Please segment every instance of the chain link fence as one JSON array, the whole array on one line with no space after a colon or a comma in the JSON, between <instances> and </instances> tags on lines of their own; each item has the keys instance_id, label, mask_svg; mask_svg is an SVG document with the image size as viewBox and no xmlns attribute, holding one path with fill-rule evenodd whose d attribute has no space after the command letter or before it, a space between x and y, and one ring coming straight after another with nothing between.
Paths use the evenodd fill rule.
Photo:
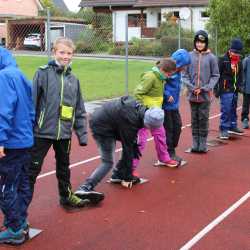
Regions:
<instances>
[{"instance_id":1,"label":"chain link fence","mask_svg":"<svg viewBox=\"0 0 250 250\"><path fill-rule=\"evenodd\" d=\"M110 89L110 95L105 97L110 97L124 94L131 93L138 82L141 73L150 69L156 61L163 57L168 57L179 48L184 48L190 51L193 49L193 42L194 34L196 30L205 28L205 22L201 19L194 20L191 24L179 18L179 14L175 12L163 13L162 10L152 10L145 12L139 10L128 13L124 11L109 13L95 13L92 11L84 11L80 17L76 18L60 18L50 17L49 10L46 17L16 19L7 21L7 26L6 47L16 51L39 51L50 58L53 41L60 36L65 36L71 38L74 42L76 46L76 55L83 60L91 58L95 60L91 62L98 70L97 74L102 74L100 85L105 88ZM216 31L209 33L209 46L214 54L218 54L217 47L217 34ZM84 91L94 84L93 77L88 77L86 81L88 85L83 85ZM111 90L114 83L120 87L121 91ZM90 64L86 62L85 68L88 69ZM119 72L119 78L115 73ZM140 60L144 60L143 64Z\"/></svg>"}]
</instances>

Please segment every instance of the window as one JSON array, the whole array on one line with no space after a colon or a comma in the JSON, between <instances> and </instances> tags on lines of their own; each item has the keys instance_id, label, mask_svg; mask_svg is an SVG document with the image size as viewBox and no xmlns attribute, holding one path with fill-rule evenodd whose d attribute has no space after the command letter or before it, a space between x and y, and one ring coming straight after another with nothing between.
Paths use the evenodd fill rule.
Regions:
<instances>
[{"instance_id":1,"label":"window","mask_svg":"<svg viewBox=\"0 0 250 250\"><path fill-rule=\"evenodd\" d=\"M201 11L201 18L209 18L209 13L206 11Z\"/></svg>"},{"instance_id":2,"label":"window","mask_svg":"<svg viewBox=\"0 0 250 250\"><path fill-rule=\"evenodd\" d=\"M174 17L179 18L180 18L179 13L179 11L174 11L173 14Z\"/></svg>"},{"instance_id":3,"label":"window","mask_svg":"<svg viewBox=\"0 0 250 250\"><path fill-rule=\"evenodd\" d=\"M141 14L128 14L128 27L140 27L141 25ZM146 23L146 14L143 14L143 19L142 21L145 25Z\"/></svg>"},{"instance_id":4,"label":"window","mask_svg":"<svg viewBox=\"0 0 250 250\"><path fill-rule=\"evenodd\" d=\"M158 17L157 24L158 22L158 27L160 27L162 19L162 17L161 13L158 13Z\"/></svg>"}]
</instances>

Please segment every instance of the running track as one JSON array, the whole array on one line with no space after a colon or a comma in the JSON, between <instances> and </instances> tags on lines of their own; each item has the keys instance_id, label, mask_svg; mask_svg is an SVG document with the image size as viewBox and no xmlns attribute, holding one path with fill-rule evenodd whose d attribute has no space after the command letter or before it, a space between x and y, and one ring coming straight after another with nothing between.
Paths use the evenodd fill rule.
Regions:
<instances>
[{"instance_id":1,"label":"running track","mask_svg":"<svg viewBox=\"0 0 250 250\"><path fill-rule=\"evenodd\" d=\"M86 208L74 213L67 213L59 206L58 199L56 178L54 172L54 159L53 151L49 152L44 164L43 170L36 185L35 196L30 208L29 220L32 226L44 230L38 237L17 248L24 250L45 250L49 249L62 250L162 250L192 249L199 250L250 250L250 131L246 130L245 136L229 141L226 145L211 147L208 155L196 155L183 153L191 144L190 115L188 103L183 98L181 108L181 112L184 126L178 152L182 156L188 161L188 165L180 169L158 168L152 166L156 158L153 141L149 141L138 170L142 176L149 179L148 183L136 186L131 190L109 184L104 180L96 189L105 193L106 197L102 204L98 207ZM95 168L99 162L99 156L94 142L89 135L89 146L80 148L75 137L73 141L71 158L72 166L72 184L75 189ZM211 112L210 129L209 139L215 139L218 132L219 113L217 101L212 104ZM0 249L10 249L1 245Z\"/></svg>"}]
</instances>

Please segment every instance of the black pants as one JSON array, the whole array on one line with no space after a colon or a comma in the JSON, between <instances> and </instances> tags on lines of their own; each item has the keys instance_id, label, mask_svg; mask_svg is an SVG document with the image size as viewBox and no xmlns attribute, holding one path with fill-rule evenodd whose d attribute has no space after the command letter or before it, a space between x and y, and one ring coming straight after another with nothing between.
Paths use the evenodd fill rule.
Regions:
<instances>
[{"instance_id":1,"label":"black pants","mask_svg":"<svg viewBox=\"0 0 250 250\"><path fill-rule=\"evenodd\" d=\"M193 136L202 137L208 137L209 119L210 103L208 102L204 102L200 103L190 102L191 108L191 118L192 130L192 134Z\"/></svg>"},{"instance_id":2,"label":"black pants","mask_svg":"<svg viewBox=\"0 0 250 250\"><path fill-rule=\"evenodd\" d=\"M179 111L180 110L168 110L170 111L165 110L164 125L164 126L166 133L166 142L168 147L168 151L170 155L174 154L175 150L175 149L178 145L179 140L181 132L182 123L181 118Z\"/></svg>"},{"instance_id":3,"label":"black pants","mask_svg":"<svg viewBox=\"0 0 250 250\"><path fill-rule=\"evenodd\" d=\"M250 100L250 94L245 94L244 92L243 97L243 104L242 108L241 121L244 121L242 120L247 119L249 122L249 116Z\"/></svg>"},{"instance_id":4,"label":"black pants","mask_svg":"<svg viewBox=\"0 0 250 250\"><path fill-rule=\"evenodd\" d=\"M37 176L40 174L43 162L46 155L48 151L52 145L55 152L56 164L56 176L58 180L58 184L59 194L62 197L68 197L69 191L71 188L70 180L69 157L70 147L71 141L68 139L60 140L56 140L41 138L35 138L35 142L33 147L31 150L31 162L29 172L29 177L31 186L32 194L34 191L34 187L36 180Z\"/></svg>"}]
</instances>

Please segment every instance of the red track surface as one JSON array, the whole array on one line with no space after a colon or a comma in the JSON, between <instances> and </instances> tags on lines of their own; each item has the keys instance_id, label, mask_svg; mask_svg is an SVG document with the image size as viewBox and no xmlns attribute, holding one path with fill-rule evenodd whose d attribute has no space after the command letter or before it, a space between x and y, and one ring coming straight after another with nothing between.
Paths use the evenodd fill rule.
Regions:
<instances>
[{"instance_id":1,"label":"red track surface","mask_svg":"<svg viewBox=\"0 0 250 250\"><path fill-rule=\"evenodd\" d=\"M105 180L97 186L97 190L104 192L107 197L99 207L87 208L75 213L67 213L58 205L57 182L54 174L38 179L36 187L35 196L30 208L29 220L32 226L44 230L39 236L19 248L23 250L44 250L48 249L69 250L149 250L153 249L162 250L174 250L182 247L206 226L231 206L250 190L250 131L247 130L244 137L229 141L227 145L210 148L209 154L203 155L184 154L184 150L191 145L191 131L189 127L183 130L178 152L182 156L188 161L188 165L180 169L156 168L152 166L156 158L153 141L149 142L143 156L140 166L139 171L142 176L150 180L148 183L136 186L131 190L109 184ZM250 199L247 199L242 205L233 212L195 244L192 249L203 250L250 250L250 221L249 217L250 205ZM96 147L91 137L87 147L80 148L74 138L71 161L73 163L85 160L98 155ZM93 160L86 164L80 165L72 169L72 184L75 189L95 168L100 160ZM184 125L190 124L190 113L188 103L183 99L181 111ZM54 169L54 154L50 151L43 168L43 174ZM217 134L219 118L211 119L209 139L215 138ZM219 113L218 104L212 103L211 116Z\"/></svg>"}]
</instances>

